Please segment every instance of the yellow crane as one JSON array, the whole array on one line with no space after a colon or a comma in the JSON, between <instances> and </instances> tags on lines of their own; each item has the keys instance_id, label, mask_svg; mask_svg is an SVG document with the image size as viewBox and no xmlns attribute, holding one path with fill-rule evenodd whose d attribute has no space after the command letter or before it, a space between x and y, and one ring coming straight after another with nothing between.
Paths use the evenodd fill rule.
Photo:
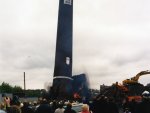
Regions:
<instances>
[{"instance_id":1,"label":"yellow crane","mask_svg":"<svg viewBox=\"0 0 150 113\"><path fill-rule=\"evenodd\" d=\"M128 84L133 84L138 83L138 81L139 77L143 75L150 74L150 71L148 70L144 71L139 72L136 76L135 76L129 79L123 80L123 85Z\"/></svg>"}]
</instances>

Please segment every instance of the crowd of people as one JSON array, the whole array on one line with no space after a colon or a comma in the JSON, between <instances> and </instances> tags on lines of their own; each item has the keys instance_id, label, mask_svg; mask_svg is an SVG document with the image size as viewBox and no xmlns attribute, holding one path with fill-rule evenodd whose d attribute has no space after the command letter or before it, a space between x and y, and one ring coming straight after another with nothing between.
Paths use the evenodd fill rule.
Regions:
<instances>
[{"instance_id":1,"label":"crowd of people","mask_svg":"<svg viewBox=\"0 0 150 113\"><path fill-rule=\"evenodd\" d=\"M150 113L150 96L149 94L147 95L142 95L142 100L140 101L135 101L133 98L132 101L129 101L127 97L124 101L121 102L123 103L119 103L115 102L115 100L111 98L106 97L103 95L98 97L94 100L92 104L91 109L93 113Z\"/></svg>"},{"instance_id":2,"label":"crowd of people","mask_svg":"<svg viewBox=\"0 0 150 113\"><path fill-rule=\"evenodd\" d=\"M74 104L78 104L78 102L70 101L63 101L58 100L60 101L56 100L58 101L55 100L51 101L44 98L39 98L38 101L33 101L32 103L27 101L22 102L21 103L17 97L16 97L12 100L11 98L7 97L5 97L3 102L0 105L0 113L77 113L76 111L72 109L72 105ZM81 108L81 113L92 113L90 112L89 111L89 106L87 104L83 104Z\"/></svg>"},{"instance_id":3,"label":"crowd of people","mask_svg":"<svg viewBox=\"0 0 150 113\"><path fill-rule=\"evenodd\" d=\"M49 101L44 98L41 98L37 101L35 101L31 103L27 101L22 102L21 103L17 97L16 97L11 100L11 98L7 97L5 97L4 100L5 101L0 104L0 113L78 113L78 112L72 109L72 105L76 104L75 103L78 105L80 103L75 102L71 101L59 101L54 100ZM143 96L143 100L141 102L137 102L133 100L129 102L128 100L124 101L121 105L119 105L111 98L109 98L103 95L96 97L92 102L82 103L84 104L82 104L80 113L150 113L150 98L145 96Z\"/></svg>"}]
</instances>

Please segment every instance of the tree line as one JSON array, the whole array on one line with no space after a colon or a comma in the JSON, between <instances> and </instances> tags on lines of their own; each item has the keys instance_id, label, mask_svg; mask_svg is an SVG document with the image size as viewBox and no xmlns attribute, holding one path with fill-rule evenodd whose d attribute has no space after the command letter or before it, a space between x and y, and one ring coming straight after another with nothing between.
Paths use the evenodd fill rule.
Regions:
<instances>
[{"instance_id":1,"label":"tree line","mask_svg":"<svg viewBox=\"0 0 150 113\"><path fill-rule=\"evenodd\" d=\"M0 86L0 93L2 94L9 93L13 94L17 94L21 96L32 97L39 97L43 95L43 91L44 92L46 91L43 89L34 89L36 90L31 89L25 90L21 88L23 87L18 86L14 85L16 86L9 85L11 84L4 82L2 82Z\"/></svg>"}]
</instances>

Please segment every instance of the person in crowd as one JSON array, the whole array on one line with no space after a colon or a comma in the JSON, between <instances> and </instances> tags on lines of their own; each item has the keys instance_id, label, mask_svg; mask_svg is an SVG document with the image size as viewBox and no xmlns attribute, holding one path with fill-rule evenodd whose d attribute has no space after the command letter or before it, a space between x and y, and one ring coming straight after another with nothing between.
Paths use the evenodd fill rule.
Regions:
<instances>
[{"instance_id":1,"label":"person in crowd","mask_svg":"<svg viewBox=\"0 0 150 113\"><path fill-rule=\"evenodd\" d=\"M76 113L76 111L72 109L72 104L70 103L68 103L66 108L64 112L65 113Z\"/></svg>"},{"instance_id":2,"label":"person in crowd","mask_svg":"<svg viewBox=\"0 0 150 113\"><path fill-rule=\"evenodd\" d=\"M0 113L6 113L4 109L5 108L4 103L1 103L0 106Z\"/></svg>"},{"instance_id":3,"label":"person in crowd","mask_svg":"<svg viewBox=\"0 0 150 113\"><path fill-rule=\"evenodd\" d=\"M83 104L81 113L90 113L89 108L90 107L86 104Z\"/></svg>"},{"instance_id":4,"label":"person in crowd","mask_svg":"<svg viewBox=\"0 0 150 113\"><path fill-rule=\"evenodd\" d=\"M35 100L32 104L32 106L31 106L33 111L35 112L38 106L37 100L36 102Z\"/></svg>"},{"instance_id":5,"label":"person in crowd","mask_svg":"<svg viewBox=\"0 0 150 113\"><path fill-rule=\"evenodd\" d=\"M124 113L131 113L129 110L129 108L125 108L125 109Z\"/></svg>"},{"instance_id":6,"label":"person in crowd","mask_svg":"<svg viewBox=\"0 0 150 113\"><path fill-rule=\"evenodd\" d=\"M21 113L21 111L20 107L16 105L12 105L11 108L10 106L8 110L7 108L7 113Z\"/></svg>"},{"instance_id":7,"label":"person in crowd","mask_svg":"<svg viewBox=\"0 0 150 113\"><path fill-rule=\"evenodd\" d=\"M122 105L124 113L127 108L128 108L129 111L130 107L130 103L127 97L124 99L124 101Z\"/></svg>"},{"instance_id":8,"label":"person in crowd","mask_svg":"<svg viewBox=\"0 0 150 113\"><path fill-rule=\"evenodd\" d=\"M6 113L5 110L6 110L5 105L3 102L0 104L0 113Z\"/></svg>"},{"instance_id":9,"label":"person in crowd","mask_svg":"<svg viewBox=\"0 0 150 113\"><path fill-rule=\"evenodd\" d=\"M118 107L117 107L116 103L115 103L113 98L109 98L108 102L108 106L107 104L108 108L107 106L108 113L119 113Z\"/></svg>"},{"instance_id":10,"label":"person in crowd","mask_svg":"<svg viewBox=\"0 0 150 113\"><path fill-rule=\"evenodd\" d=\"M60 102L57 109L56 109L54 113L64 113L65 109L63 108L63 104L64 103Z\"/></svg>"},{"instance_id":11,"label":"person in crowd","mask_svg":"<svg viewBox=\"0 0 150 113\"><path fill-rule=\"evenodd\" d=\"M56 101L54 100L55 101L51 102L51 105L52 113L56 112L55 111L58 107L58 105Z\"/></svg>"},{"instance_id":12,"label":"person in crowd","mask_svg":"<svg viewBox=\"0 0 150 113\"><path fill-rule=\"evenodd\" d=\"M136 113L135 108L136 110L137 105L137 101L136 103L135 99L132 99L130 103L129 104L129 109L131 112L132 113Z\"/></svg>"},{"instance_id":13,"label":"person in crowd","mask_svg":"<svg viewBox=\"0 0 150 113\"><path fill-rule=\"evenodd\" d=\"M150 113L150 94L143 94L142 102L141 102L137 105L135 113Z\"/></svg>"},{"instance_id":14,"label":"person in crowd","mask_svg":"<svg viewBox=\"0 0 150 113\"><path fill-rule=\"evenodd\" d=\"M20 104L19 98L16 96L14 96L12 100L8 97L6 97L4 98L4 102L6 105L6 112L9 113L21 113Z\"/></svg>"},{"instance_id":15,"label":"person in crowd","mask_svg":"<svg viewBox=\"0 0 150 113\"><path fill-rule=\"evenodd\" d=\"M102 95L98 96L98 97L94 99L93 104L91 109L93 113L108 113L108 109L106 109L108 106L108 101L107 97L103 96L105 95Z\"/></svg>"},{"instance_id":16,"label":"person in crowd","mask_svg":"<svg viewBox=\"0 0 150 113\"><path fill-rule=\"evenodd\" d=\"M25 102L24 101L23 106L21 109L22 113L34 113L34 111L30 105L29 106L29 102Z\"/></svg>"},{"instance_id":17,"label":"person in crowd","mask_svg":"<svg viewBox=\"0 0 150 113\"><path fill-rule=\"evenodd\" d=\"M52 113L51 107L50 106L47 100L45 99L44 98L41 102L41 103L37 109L36 109L35 113Z\"/></svg>"}]
</instances>

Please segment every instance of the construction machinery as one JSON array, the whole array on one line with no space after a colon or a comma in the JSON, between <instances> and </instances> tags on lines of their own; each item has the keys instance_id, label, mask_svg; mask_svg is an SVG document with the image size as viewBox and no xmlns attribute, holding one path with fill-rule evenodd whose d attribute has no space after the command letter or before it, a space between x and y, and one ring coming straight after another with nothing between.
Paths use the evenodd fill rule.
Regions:
<instances>
[{"instance_id":1,"label":"construction machinery","mask_svg":"<svg viewBox=\"0 0 150 113\"><path fill-rule=\"evenodd\" d=\"M138 73L138 74L133 77L129 79L123 80L122 83L123 84L121 84L117 82L112 85L113 86L109 86L105 87L106 86L102 85L101 86L100 94L103 95L114 98L117 101L121 101L126 98L128 98L129 102L130 101L134 99L136 101L140 101L142 97L141 96L142 92L145 90L145 86L144 85L139 83L138 81L140 77L140 76L148 74L150 74L150 71L148 70L144 71L142 71Z\"/></svg>"},{"instance_id":2,"label":"construction machinery","mask_svg":"<svg viewBox=\"0 0 150 113\"><path fill-rule=\"evenodd\" d=\"M139 77L143 75L150 74L150 71L148 70L144 71L142 71L135 76L129 79L123 80L123 85L130 84L134 84L138 83Z\"/></svg>"},{"instance_id":3,"label":"construction machinery","mask_svg":"<svg viewBox=\"0 0 150 113\"><path fill-rule=\"evenodd\" d=\"M116 83L114 83L110 86L101 85L100 88L100 95L103 95L114 99L116 102L120 102L124 99L125 99L128 92L128 88L127 88L121 84L120 85L117 81Z\"/></svg>"}]
</instances>

